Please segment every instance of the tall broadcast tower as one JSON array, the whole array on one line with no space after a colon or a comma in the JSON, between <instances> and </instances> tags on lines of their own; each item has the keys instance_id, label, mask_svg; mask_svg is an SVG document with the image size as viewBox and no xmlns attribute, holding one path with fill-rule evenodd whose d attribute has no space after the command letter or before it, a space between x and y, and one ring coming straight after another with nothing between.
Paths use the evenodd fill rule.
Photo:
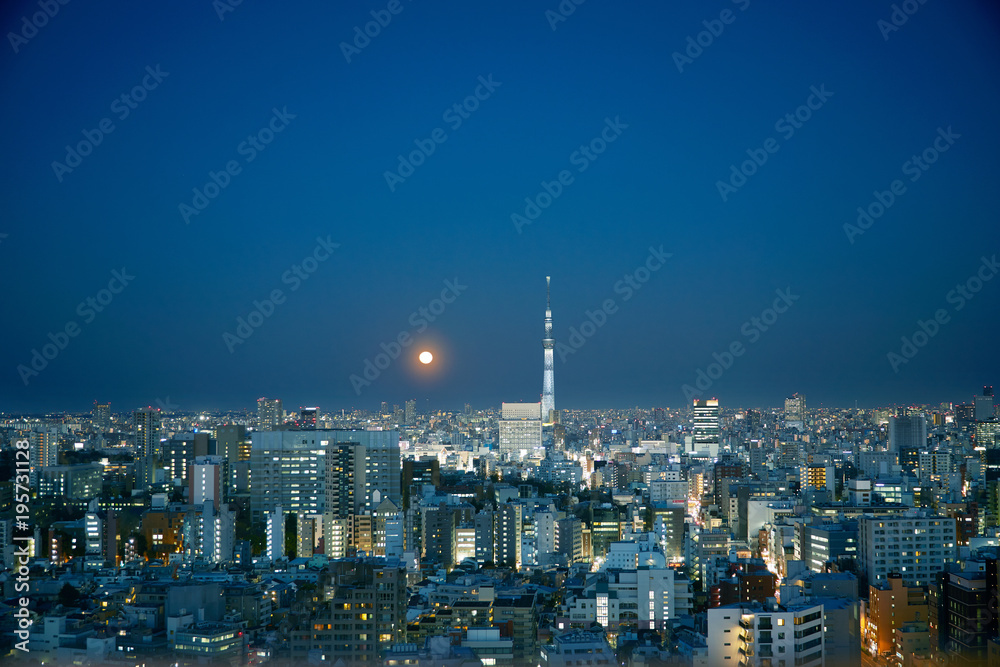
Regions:
<instances>
[{"instance_id":1,"label":"tall broadcast tower","mask_svg":"<svg viewBox=\"0 0 1000 667\"><path fill-rule=\"evenodd\" d=\"M544 321L544 336L543 340L544 356L543 389L541 403L541 416L544 424L553 423L555 406L554 397L554 361L553 357L555 344L552 334L552 318L550 292L550 277L546 276L547 292L547 302Z\"/></svg>"}]
</instances>

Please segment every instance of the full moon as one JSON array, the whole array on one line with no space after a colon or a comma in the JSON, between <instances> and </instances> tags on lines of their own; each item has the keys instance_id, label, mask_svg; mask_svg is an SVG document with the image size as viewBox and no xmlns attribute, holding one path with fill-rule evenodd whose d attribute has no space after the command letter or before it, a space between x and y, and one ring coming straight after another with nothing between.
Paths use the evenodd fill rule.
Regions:
<instances>
[{"instance_id":1,"label":"full moon","mask_svg":"<svg viewBox=\"0 0 1000 667\"><path fill-rule=\"evenodd\" d=\"M430 364L433 360L433 356L431 352L427 351L424 351L419 354L419 361L424 364Z\"/></svg>"}]
</instances>

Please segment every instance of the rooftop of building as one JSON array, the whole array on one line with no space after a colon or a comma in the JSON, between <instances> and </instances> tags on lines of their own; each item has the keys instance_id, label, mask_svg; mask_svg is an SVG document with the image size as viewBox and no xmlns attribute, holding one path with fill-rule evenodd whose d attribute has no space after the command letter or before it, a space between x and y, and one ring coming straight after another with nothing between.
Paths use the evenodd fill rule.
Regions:
<instances>
[{"instance_id":1,"label":"rooftop of building","mask_svg":"<svg viewBox=\"0 0 1000 667\"><path fill-rule=\"evenodd\" d=\"M710 609L709 612L722 609L739 610L745 613L763 613L786 612L794 613L816 607L819 604L812 602L794 602L784 605L772 600L769 604L765 604L758 601L739 602Z\"/></svg>"},{"instance_id":2,"label":"rooftop of building","mask_svg":"<svg viewBox=\"0 0 1000 667\"><path fill-rule=\"evenodd\" d=\"M193 624L184 628L178 630L176 632L194 634L219 634L231 631L236 631L240 628L232 624L217 622L206 621Z\"/></svg>"},{"instance_id":3,"label":"rooftop of building","mask_svg":"<svg viewBox=\"0 0 1000 667\"><path fill-rule=\"evenodd\" d=\"M604 635L600 633L577 630L553 637L552 639L553 643L558 645L565 644L600 643L605 643L605 639Z\"/></svg>"},{"instance_id":4,"label":"rooftop of building","mask_svg":"<svg viewBox=\"0 0 1000 667\"><path fill-rule=\"evenodd\" d=\"M517 596L507 596L497 597L493 603L494 607L516 607L525 608L532 607L535 602L535 597L531 595L519 595Z\"/></svg>"}]
</instances>

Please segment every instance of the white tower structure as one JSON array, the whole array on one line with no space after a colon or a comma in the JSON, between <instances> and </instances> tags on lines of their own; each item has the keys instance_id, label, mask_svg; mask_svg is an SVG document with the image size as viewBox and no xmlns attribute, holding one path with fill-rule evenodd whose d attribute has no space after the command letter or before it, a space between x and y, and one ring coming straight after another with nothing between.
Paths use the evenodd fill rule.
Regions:
<instances>
[{"instance_id":1,"label":"white tower structure","mask_svg":"<svg viewBox=\"0 0 1000 667\"><path fill-rule=\"evenodd\" d=\"M544 321L544 336L543 340L544 356L543 389L541 403L541 416L543 423L550 424L555 421L554 382L554 348L555 344L552 334L552 318L550 292L550 277L546 276L547 302Z\"/></svg>"}]
</instances>

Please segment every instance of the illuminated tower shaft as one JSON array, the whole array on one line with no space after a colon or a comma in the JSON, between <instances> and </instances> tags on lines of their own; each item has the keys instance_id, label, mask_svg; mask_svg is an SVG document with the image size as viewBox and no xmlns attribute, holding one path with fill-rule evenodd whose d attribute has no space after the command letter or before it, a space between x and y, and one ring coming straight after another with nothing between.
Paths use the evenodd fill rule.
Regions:
<instances>
[{"instance_id":1,"label":"illuminated tower shaft","mask_svg":"<svg viewBox=\"0 0 1000 667\"><path fill-rule=\"evenodd\" d=\"M552 336L552 319L550 293L550 277L546 276L547 290L547 302L544 323L544 336L543 340L544 356L543 389L541 403L541 415L543 422L547 424L553 422L555 406L554 397L554 358L553 360L555 342Z\"/></svg>"}]
</instances>

